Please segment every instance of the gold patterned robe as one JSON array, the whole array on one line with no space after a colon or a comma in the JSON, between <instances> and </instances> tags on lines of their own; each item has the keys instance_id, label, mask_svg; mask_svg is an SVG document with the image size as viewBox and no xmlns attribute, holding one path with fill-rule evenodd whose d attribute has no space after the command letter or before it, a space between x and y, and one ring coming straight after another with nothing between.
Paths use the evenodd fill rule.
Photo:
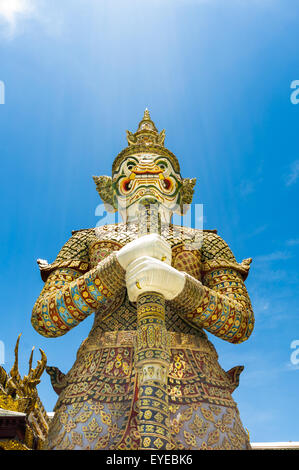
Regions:
<instances>
[{"instance_id":1,"label":"gold patterned robe","mask_svg":"<svg viewBox=\"0 0 299 470\"><path fill-rule=\"evenodd\" d=\"M93 312L94 323L89 335L79 348L74 365L66 376L53 366L48 368L53 387L59 395L46 446L47 449L138 449L140 442L137 421L138 410L136 372L134 365L134 343L136 335L136 305L128 300L125 285L125 272L116 260L115 252L136 237L138 229L135 225L118 224L77 231L64 246L53 263L40 268L45 285L33 309L32 324L39 333L47 337L62 336ZM252 308L244 283L248 273L250 259L238 264L227 244L213 231L199 231L170 225L162 228L162 235L172 246L172 266L188 275L183 293L171 301L166 301L166 325L171 345L171 361L168 381L172 449L250 449L249 440L240 420L239 413L231 394L238 385L239 376L244 367L236 367L227 372L220 367L216 350L208 339L204 329L229 342L240 343L250 336L254 323ZM199 237L201 241L195 249L192 242Z\"/></svg>"}]
</instances>

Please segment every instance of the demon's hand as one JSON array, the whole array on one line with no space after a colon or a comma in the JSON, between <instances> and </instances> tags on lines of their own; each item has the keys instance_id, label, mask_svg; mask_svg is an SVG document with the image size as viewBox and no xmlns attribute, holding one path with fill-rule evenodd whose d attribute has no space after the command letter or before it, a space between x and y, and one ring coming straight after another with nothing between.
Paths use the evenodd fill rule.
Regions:
<instances>
[{"instance_id":1,"label":"demon's hand","mask_svg":"<svg viewBox=\"0 0 299 470\"><path fill-rule=\"evenodd\" d=\"M162 261L168 265L171 265L171 247L160 235L156 234L148 234L134 240L122 248L116 253L117 259L121 266L126 270L129 264L138 259L142 257L147 256Z\"/></svg>"},{"instance_id":2,"label":"demon's hand","mask_svg":"<svg viewBox=\"0 0 299 470\"><path fill-rule=\"evenodd\" d=\"M157 259L147 256L143 256L129 264L126 271L126 283L128 294L130 301L135 302L140 294L147 292L153 292L162 294L167 300L171 300L181 293L185 284L185 274L172 267L168 264Z\"/></svg>"}]
</instances>

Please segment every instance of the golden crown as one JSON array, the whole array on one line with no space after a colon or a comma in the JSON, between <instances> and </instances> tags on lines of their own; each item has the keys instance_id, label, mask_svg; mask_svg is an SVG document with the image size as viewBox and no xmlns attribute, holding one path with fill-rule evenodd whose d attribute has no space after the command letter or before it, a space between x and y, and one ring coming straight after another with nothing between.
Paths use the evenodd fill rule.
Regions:
<instances>
[{"instance_id":1,"label":"golden crown","mask_svg":"<svg viewBox=\"0 0 299 470\"><path fill-rule=\"evenodd\" d=\"M176 156L166 148L164 147L165 133L164 129L159 133L150 116L148 109L146 107L143 117L138 126L137 132L133 133L127 130L126 132L127 136L128 146L117 155L112 166L112 172L116 171L127 156L138 153L145 152L155 153L166 156L171 159L174 169L180 174L180 168L178 160Z\"/></svg>"}]
</instances>

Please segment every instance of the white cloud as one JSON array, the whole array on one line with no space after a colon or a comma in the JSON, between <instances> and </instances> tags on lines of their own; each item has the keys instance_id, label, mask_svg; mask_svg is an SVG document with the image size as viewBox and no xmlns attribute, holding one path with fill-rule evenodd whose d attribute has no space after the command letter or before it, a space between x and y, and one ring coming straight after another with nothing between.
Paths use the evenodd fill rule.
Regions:
<instances>
[{"instance_id":1,"label":"white cloud","mask_svg":"<svg viewBox=\"0 0 299 470\"><path fill-rule=\"evenodd\" d=\"M243 181L240 186L240 192L241 196L245 196L244 197L254 192L255 189L254 184L252 181L250 181L246 180L248 181Z\"/></svg>"},{"instance_id":2,"label":"white cloud","mask_svg":"<svg viewBox=\"0 0 299 470\"><path fill-rule=\"evenodd\" d=\"M278 261L285 260L289 259L291 257L289 253L284 251L278 251L265 255L258 256L254 258L254 261L257 263L266 263L274 261Z\"/></svg>"},{"instance_id":3,"label":"white cloud","mask_svg":"<svg viewBox=\"0 0 299 470\"><path fill-rule=\"evenodd\" d=\"M294 246L299 245L299 238L295 239L293 239L287 240L286 244L289 246Z\"/></svg>"},{"instance_id":4,"label":"white cloud","mask_svg":"<svg viewBox=\"0 0 299 470\"><path fill-rule=\"evenodd\" d=\"M241 181L240 186L240 194L243 198L255 192L263 181L263 177L261 176L260 175L262 171L262 166L261 166L257 169L255 178L250 180L248 179Z\"/></svg>"},{"instance_id":5,"label":"white cloud","mask_svg":"<svg viewBox=\"0 0 299 470\"><path fill-rule=\"evenodd\" d=\"M299 175L299 160L295 160L291 165L289 174L287 175L286 180L286 186L290 186L296 183L298 179Z\"/></svg>"},{"instance_id":6,"label":"white cloud","mask_svg":"<svg viewBox=\"0 0 299 470\"><path fill-rule=\"evenodd\" d=\"M259 226L254 229L253 231L249 232L246 233L243 238L246 239L248 239L256 236L264 232L268 227L268 225L266 224Z\"/></svg>"}]
</instances>

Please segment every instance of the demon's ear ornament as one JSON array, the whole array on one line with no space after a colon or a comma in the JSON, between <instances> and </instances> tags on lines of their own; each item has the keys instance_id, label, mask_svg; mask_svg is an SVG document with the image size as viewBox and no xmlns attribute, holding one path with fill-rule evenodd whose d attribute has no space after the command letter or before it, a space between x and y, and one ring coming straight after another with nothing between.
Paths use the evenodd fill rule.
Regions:
<instances>
[{"instance_id":1,"label":"demon's ear ornament","mask_svg":"<svg viewBox=\"0 0 299 470\"><path fill-rule=\"evenodd\" d=\"M112 178L108 176L93 176L93 179L96 185L96 187L97 191L101 198L107 211L112 213L117 211L117 208L115 200L113 196Z\"/></svg>"},{"instance_id":2,"label":"demon's ear ornament","mask_svg":"<svg viewBox=\"0 0 299 470\"><path fill-rule=\"evenodd\" d=\"M182 184L180 192L181 194L180 202L181 214L184 214L183 215L187 212L192 201L193 196L194 192L194 187L196 183L196 178L183 178L182 180Z\"/></svg>"}]
</instances>

